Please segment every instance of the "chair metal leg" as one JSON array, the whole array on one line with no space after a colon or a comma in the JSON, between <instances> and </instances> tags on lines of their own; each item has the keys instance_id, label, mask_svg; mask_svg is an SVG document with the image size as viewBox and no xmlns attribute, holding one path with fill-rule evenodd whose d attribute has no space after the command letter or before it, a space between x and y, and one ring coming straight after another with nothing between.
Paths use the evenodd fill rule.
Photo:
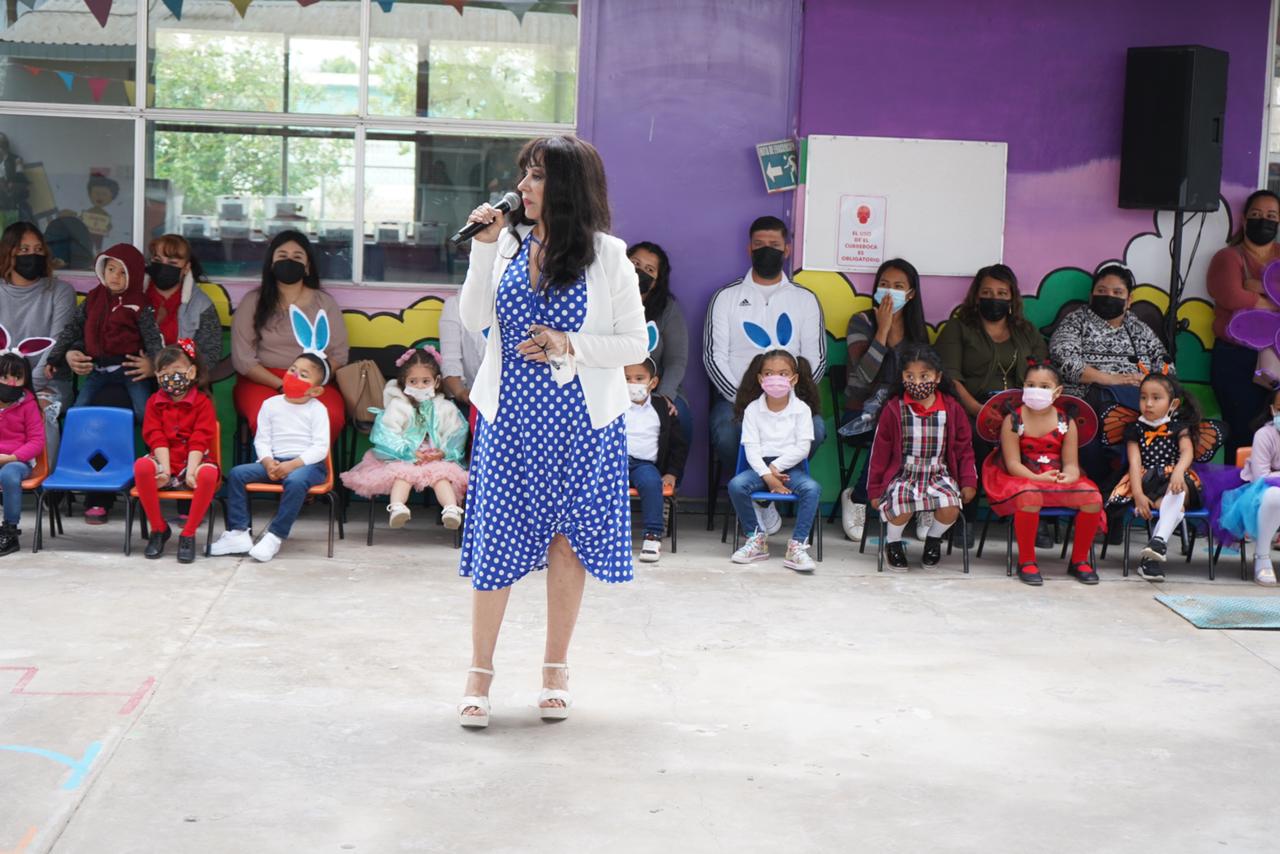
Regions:
<instances>
[{"instance_id":1,"label":"chair metal leg","mask_svg":"<svg viewBox=\"0 0 1280 854\"><path fill-rule=\"evenodd\" d=\"M129 497L127 492L123 492L123 497L125 504L125 543L124 552L126 556L131 555L132 526L133 520L133 513L132 502Z\"/></svg>"},{"instance_id":2,"label":"chair metal leg","mask_svg":"<svg viewBox=\"0 0 1280 854\"><path fill-rule=\"evenodd\" d=\"M864 523L863 532L859 546L859 554L865 554L869 526L873 515L878 520L880 537L882 540L884 535L884 523L878 512L873 510L868 503L866 506L867 512L864 518Z\"/></svg>"},{"instance_id":3,"label":"chair metal leg","mask_svg":"<svg viewBox=\"0 0 1280 854\"><path fill-rule=\"evenodd\" d=\"M1206 537L1208 549L1207 553L1209 564L1209 581L1216 581L1216 562L1214 536L1211 523L1206 519Z\"/></svg>"},{"instance_id":4,"label":"chair metal leg","mask_svg":"<svg viewBox=\"0 0 1280 854\"><path fill-rule=\"evenodd\" d=\"M673 495L670 501L669 524L671 543L671 550L674 555L678 550L678 523L677 519L678 507L678 499Z\"/></svg>"},{"instance_id":5,"label":"chair metal leg","mask_svg":"<svg viewBox=\"0 0 1280 854\"><path fill-rule=\"evenodd\" d=\"M877 572L881 574L884 570L885 552L884 523L882 519L880 535L878 539L877 556Z\"/></svg>"},{"instance_id":6,"label":"chair metal leg","mask_svg":"<svg viewBox=\"0 0 1280 854\"><path fill-rule=\"evenodd\" d=\"M214 513L211 508L208 513L207 524L206 547L204 551L205 558L211 556L211 548L213 540L214 524ZM225 505L225 500L215 497L215 500L221 504Z\"/></svg>"},{"instance_id":7,"label":"chair metal leg","mask_svg":"<svg viewBox=\"0 0 1280 854\"><path fill-rule=\"evenodd\" d=\"M374 530L374 496L370 496L368 500L368 514L367 529L366 546L373 546Z\"/></svg>"},{"instance_id":8,"label":"chair metal leg","mask_svg":"<svg viewBox=\"0 0 1280 854\"><path fill-rule=\"evenodd\" d=\"M1006 573L1007 577L1012 577L1014 559L1013 554L1015 534L1015 518L1013 514L1008 517L1008 526L1006 548Z\"/></svg>"},{"instance_id":9,"label":"chair metal leg","mask_svg":"<svg viewBox=\"0 0 1280 854\"><path fill-rule=\"evenodd\" d=\"M332 490L326 494L329 507L328 534L328 546L327 557L332 558L334 554L334 542L335 524L337 517L337 498Z\"/></svg>"},{"instance_id":10,"label":"chair metal leg","mask_svg":"<svg viewBox=\"0 0 1280 854\"><path fill-rule=\"evenodd\" d=\"M707 494L706 504L707 508L707 516L706 531L714 531L714 521L717 510L719 481L721 472L714 445L711 446L708 458ZM722 536L722 544L726 537Z\"/></svg>"},{"instance_id":11,"label":"chair metal leg","mask_svg":"<svg viewBox=\"0 0 1280 854\"><path fill-rule=\"evenodd\" d=\"M962 547L962 555L963 573L967 575L970 573L970 566L969 549ZM961 531L964 538L964 542L968 542L967 520L966 520L962 511L957 520L961 527ZM950 552L950 544L949 546L949 554Z\"/></svg>"},{"instance_id":12,"label":"chair metal leg","mask_svg":"<svg viewBox=\"0 0 1280 854\"><path fill-rule=\"evenodd\" d=\"M980 559L982 556L990 526L991 516L989 513L984 520L979 540L978 546L974 556Z\"/></svg>"},{"instance_id":13,"label":"chair metal leg","mask_svg":"<svg viewBox=\"0 0 1280 854\"><path fill-rule=\"evenodd\" d=\"M1122 533L1123 531L1123 577L1128 578L1130 569L1130 528L1133 516L1130 513L1126 513L1123 518ZM1105 556L1105 547L1104 549L1104 558Z\"/></svg>"},{"instance_id":14,"label":"chair metal leg","mask_svg":"<svg viewBox=\"0 0 1280 854\"><path fill-rule=\"evenodd\" d=\"M36 524L32 544L32 553L35 554L39 552L42 546L43 518L45 503L49 494L42 490L36 494ZM51 537L53 536L52 531L52 512L51 515Z\"/></svg>"},{"instance_id":15,"label":"chair metal leg","mask_svg":"<svg viewBox=\"0 0 1280 854\"><path fill-rule=\"evenodd\" d=\"M823 559L823 528L820 510L815 511L814 524L814 529L816 532L815 541L816 560L820 563Z\"/></svg>"}]
</instances>

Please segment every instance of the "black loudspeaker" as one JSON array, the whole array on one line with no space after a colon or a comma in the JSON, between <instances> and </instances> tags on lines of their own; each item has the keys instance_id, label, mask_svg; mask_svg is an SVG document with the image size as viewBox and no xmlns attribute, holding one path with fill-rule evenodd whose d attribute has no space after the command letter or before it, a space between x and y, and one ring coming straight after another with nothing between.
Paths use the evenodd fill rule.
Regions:
<instances>
[{"instance_id":1,"label":"black loudspeaker","mask_svg":"<svg viewBox=\"0 0 1280 854\"><path fill-rule=\"evenodd\" d=\"M1223 147L1223 126L1226 101L1228 53L1195 45L1185 46L1130 48L1127 54L1119 199L1119 207L1163 210L1212 211L1218 209Z\"/></svg>"}]
</instances>

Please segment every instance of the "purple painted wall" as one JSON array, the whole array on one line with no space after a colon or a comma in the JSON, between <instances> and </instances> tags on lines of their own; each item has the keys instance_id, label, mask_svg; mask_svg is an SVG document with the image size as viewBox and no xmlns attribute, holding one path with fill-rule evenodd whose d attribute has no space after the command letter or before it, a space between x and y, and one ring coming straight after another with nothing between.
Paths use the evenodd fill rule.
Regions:
<instances>
[{"instance_id":1,"label":"purple painted wall","mask_svg":"<svg viewBox=\"0 0 1280 854\"><path fill-rule=\"evenodd\" d=\"M753 218L766 213L790 219L791 194L765 194L754 145L794 135L801 0L652 0L598 0L582 4L579 133L599 147L608 171L615 233L629 242L652 240L664 246L672 260L672 286L684 309L691 334L690 371L684 384L695 413L695 440L686 478L688 495L702 495L705 476L708 383L701 367L701 330L709 297L717 287L742 275L749 266L746 229Z\"/></svg>"}]
</instances>

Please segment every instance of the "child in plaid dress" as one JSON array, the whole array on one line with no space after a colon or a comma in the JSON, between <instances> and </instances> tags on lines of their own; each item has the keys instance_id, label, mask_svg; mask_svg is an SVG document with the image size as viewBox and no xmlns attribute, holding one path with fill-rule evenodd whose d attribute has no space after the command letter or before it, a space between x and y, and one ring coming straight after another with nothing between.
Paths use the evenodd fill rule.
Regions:
<instances>
[{"instance_id":1,"label":"child in plaid dress","mask_svg":"<svg viewBox=\"0 0 1280 854\"><path fill-rule=\"evenodd\" d=\"M969 419L961 404L949 391L951 382L944 377L940 358L932 348L919 344L906 344L900 351L901 377L880 415L869 463L868 490L872 508L880 512L886 524L885 545L887 563L892 569L905 570L908 565L902 534L913 512L932 511L935 519L927 534L922 559L924 566L935 566L941 559L941 538L956 520L963 504L971 501L976 493L977 479Z\"/></svg>"}]
</instances>

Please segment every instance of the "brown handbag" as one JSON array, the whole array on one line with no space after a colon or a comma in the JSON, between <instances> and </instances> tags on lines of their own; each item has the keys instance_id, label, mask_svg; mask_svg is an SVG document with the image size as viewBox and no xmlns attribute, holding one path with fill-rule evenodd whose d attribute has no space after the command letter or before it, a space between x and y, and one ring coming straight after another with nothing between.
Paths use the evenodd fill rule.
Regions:
<instances>
[{"instance_id":1,"label":"brown handbag","mask_svg":"<svg viewBox=\"0 0 1280 854\"><path fill-rule=\"evenodd\" d=\"M383 404L383 390L387 382L377 364L371 360L365 359L349 363L335 372L335 380L344 399L349 420L356 429L366 433L371 431L375 415L369 412L370 407L381 408Z\"/></svg>"}]
</instances>

